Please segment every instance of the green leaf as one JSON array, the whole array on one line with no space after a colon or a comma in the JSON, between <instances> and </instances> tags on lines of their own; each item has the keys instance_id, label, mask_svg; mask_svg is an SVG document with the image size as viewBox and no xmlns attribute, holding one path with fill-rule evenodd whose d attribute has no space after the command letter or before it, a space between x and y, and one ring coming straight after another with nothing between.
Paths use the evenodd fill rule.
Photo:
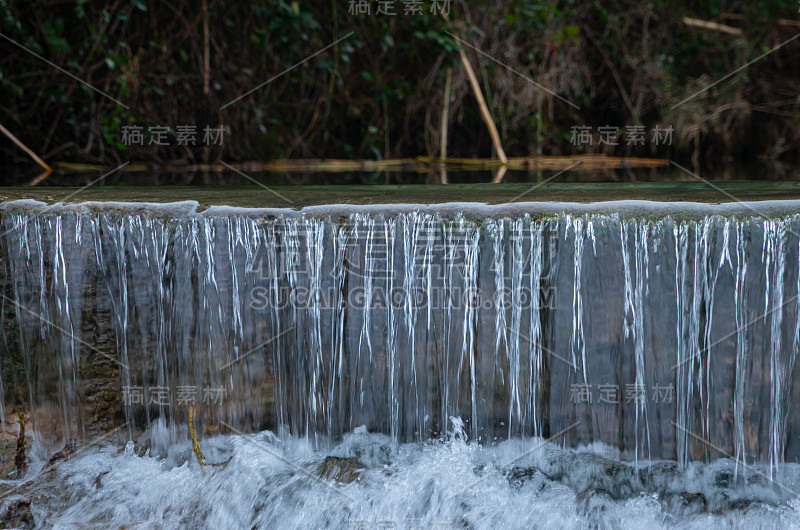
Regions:
<instances>
[{"instance_id":1,"label":"green leaf","mask_svg":"<svg viewBox=\"0 0 800 530\"><path fill-rule=\"evenodd\" d=\"M137 8L138 9L145 12L148 10L146 2L142 0L136 0L135 4Z\"/></svg>"},{"instance_id":2,"label":"green leaf","mask_svg":"<svg viewBox=\"0 0 800 530\"><path fill-rule=\"evenodd\" d=\"M65 53L69 53L70 49L69 45L65 39L57 37L49 37L48 42L54 51Z\"/></svg>"}]
</instances>

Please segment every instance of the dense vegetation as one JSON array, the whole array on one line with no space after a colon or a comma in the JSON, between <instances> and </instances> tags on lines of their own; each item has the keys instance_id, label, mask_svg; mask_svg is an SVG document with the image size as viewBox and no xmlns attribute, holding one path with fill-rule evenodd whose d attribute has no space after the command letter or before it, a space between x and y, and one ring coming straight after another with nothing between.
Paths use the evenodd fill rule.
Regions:
<instances>
[{"instance_id":1,"label":"dense vegetation","mask_svg":"<svg viewBox=\"0 0 800 530\"><path fill-rule=\"evenodd\" d=\"M224 123L227 128L222 155L227 161L281 158L388 158L438 155L446 71L452 72L448 154L459 157L492 156L493 150L458 55L452 33L579 107L575 108L472 49L466 47L508 156L597 152L634 156L667 156L697 165L765 159L795 165L800 161L800 69L796 68L800 39L792 41L721 82L715 82L799 33L798 1L690 0L452 2L448 22L425 1L418 14L406 14L403 0L392 2L396 16L377 14L380 2L369 2L371 15L353 14L357 1L312 2L207 0L208 38L204 30L204 2L185 0L0 0L0 94L0 122L45 159L114 164L127 160L199 160L199 151L173 142L168 146L125 146L121 140L121 127ZM574 145L573 127L632 126L673 126L673 145L643 145L597 145ZM353 31L352 35L221 111L220 107ZM122 107L12 43L10 38L130 107ZM0 163L16 162L26 157L4 137L0 143ZM720 24L734 32L684 23L684 17ZM209 49L208 95L204 93L205 47ZM704 93L674 108L678 102L709 86Z\"/></svg>"}]
</instances>

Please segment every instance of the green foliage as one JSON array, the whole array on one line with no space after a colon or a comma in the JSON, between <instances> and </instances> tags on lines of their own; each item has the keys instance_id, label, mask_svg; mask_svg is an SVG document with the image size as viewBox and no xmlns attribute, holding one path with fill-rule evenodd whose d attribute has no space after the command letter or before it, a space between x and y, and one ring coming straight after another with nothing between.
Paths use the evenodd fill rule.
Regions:
<instances>
[{"instance_id":1,"label":"green foliage","mask_svg":"<svg viewBox=\"0 0 800 530\"><path fill-rule=\"evenodd\" d=\"M792 36L769 21L796 17L797 0L733 4L719 0L697 0L688 4L671 0L513 1L502 3L479 0L453 2L449 21L431 11L432 2L424 2L421 15L405 15L399 1L396 16L349 14L349 2L306 2L279 0L235 3L208 0L210 40L210 95L204 95L203 57L205 46L200 2L185 0L167 3L79 0L60 2L0 0L2 33L129 106L127 110L6 41L0 55L0 122L15 124L25 142L43 153L64 145L57 157L70 160L110 163L131 159L157 160L196 159L197 152L180 146L128 148L120 142L122 126L200 124L202 120L223 123L231 129L224 145L225 160L289 157L379 158L436 154L445 69L453 68L449 151L452 156L488 156L492 148L461 67L453 34L582 108L579 112L492 61L464 47L480 79L510 156L576 152L569 139L573 125L653 124L671 120L704 120L703 127L714 128L708 116L741 97L753 104L767 103L774 88L778 100L798 89L797 74L779 70L795 57L800 42L795 42L710 91L698 104L703 108L676 114L667 111L693 83L715 80ZM690 28L680 22L685 16L731 24L744 30L742 38ZM761 125L798 131L790 116L760 115ZM752 152L767 147L738 138ZM265 85L220 111L220 107L261 85Z\"/></svg>"}]
</instances>

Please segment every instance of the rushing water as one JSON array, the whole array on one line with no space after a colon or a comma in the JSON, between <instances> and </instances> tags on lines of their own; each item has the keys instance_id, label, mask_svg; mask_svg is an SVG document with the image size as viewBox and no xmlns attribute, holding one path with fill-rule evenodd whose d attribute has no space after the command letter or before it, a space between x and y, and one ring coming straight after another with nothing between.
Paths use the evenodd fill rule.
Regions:
<instances>
[{"instance_id":1,"label":"rushing water","mask_svg":"<svg viewBox=\"0 0 800 530\"><path fill-rule=\"evenodd\" d=\"M635 214L561 208L472 209L464 207L282 211L210 209L199 215L189 203L166 208L100 205L52 208L18 201L0 209L0 268L3 388L33 410L36 461L44 461L67 441L81 448L119 427L120 440L134 440L128 449L87 450L49 473L36 514L41 524L201 524L209 526L323 526L434 523L460 527L506 526L683 524L700 527L710 523L797 524L800 380L796 361L800 340L800 215L785 212L768 217L711 207L675 219L643 204ZM186 428L189 405L195 405L209 467L202 471L192 459ZM342 485L318 470L329 455L356 460L358 480Z\"/></svg>"},{"instance_id":2,"label":"rushing water","mask_svg":"<svg viewBox=\"0 0 800 530\"><path fill-rule=\"evenodd\" d=\"M780 485L770 482L763 471L754 469L745 482L734 480L734 462L722 459L709 464L693 463L683 469L666 462L637 467L618 462L618 452L600 444L569 452L541 439L517 438L490 447L468 442L456 428L445 441L394 446L386 435L370 434L363 427L345 435L343 441L323 453L313 450L306 439L280 439L269 432L254 435L213 437L202 442L209 465L202 469L194 458L189 442L173 444L166 458L157 458L138 452L131 441L126 449L89 450L63 463L40 484L26 489L26 496L35 495L33 518L44 527L162 528L187 527L222 528L587 528L699 528L742 526L765 528L797 526L800 501L790 488L800 483L800 466L787 464ZM336 465L324 467L336 457Z\"/></svg>"}]
</instances>

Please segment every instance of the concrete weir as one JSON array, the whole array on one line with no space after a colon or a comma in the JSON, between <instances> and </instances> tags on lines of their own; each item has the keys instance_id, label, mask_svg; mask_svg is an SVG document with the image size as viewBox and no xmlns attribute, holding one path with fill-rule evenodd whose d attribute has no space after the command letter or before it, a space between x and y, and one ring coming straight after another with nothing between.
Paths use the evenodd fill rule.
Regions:
<instances>
[{"instance_id":1,"label":"concrete weir","mask_svg":"<svg viewBox=\"0 0 800 530\"><path fill-rule=\"evenodd\" d=\"M634 201L578 203L305 205L301 208L202 207L197 203L90 202L69 204L11 200L0 204L0 362L5 408L18 401L33 410L36 438L47 451L119 427L134 439L156 426L169 437L179 437L190 405L195 406L205 433L268 430L307 437L316 445L330 444L362 425L399 443L442 437L451 418L461 418L466 437L487 444L514 437L541 436L572 447L598 441L617 448L627 460L707 461L724 458L775 465L800 458L800 378L796 361L800 340L800 201L781 201L717 204Z\"/></svg>"}]
</instances>

